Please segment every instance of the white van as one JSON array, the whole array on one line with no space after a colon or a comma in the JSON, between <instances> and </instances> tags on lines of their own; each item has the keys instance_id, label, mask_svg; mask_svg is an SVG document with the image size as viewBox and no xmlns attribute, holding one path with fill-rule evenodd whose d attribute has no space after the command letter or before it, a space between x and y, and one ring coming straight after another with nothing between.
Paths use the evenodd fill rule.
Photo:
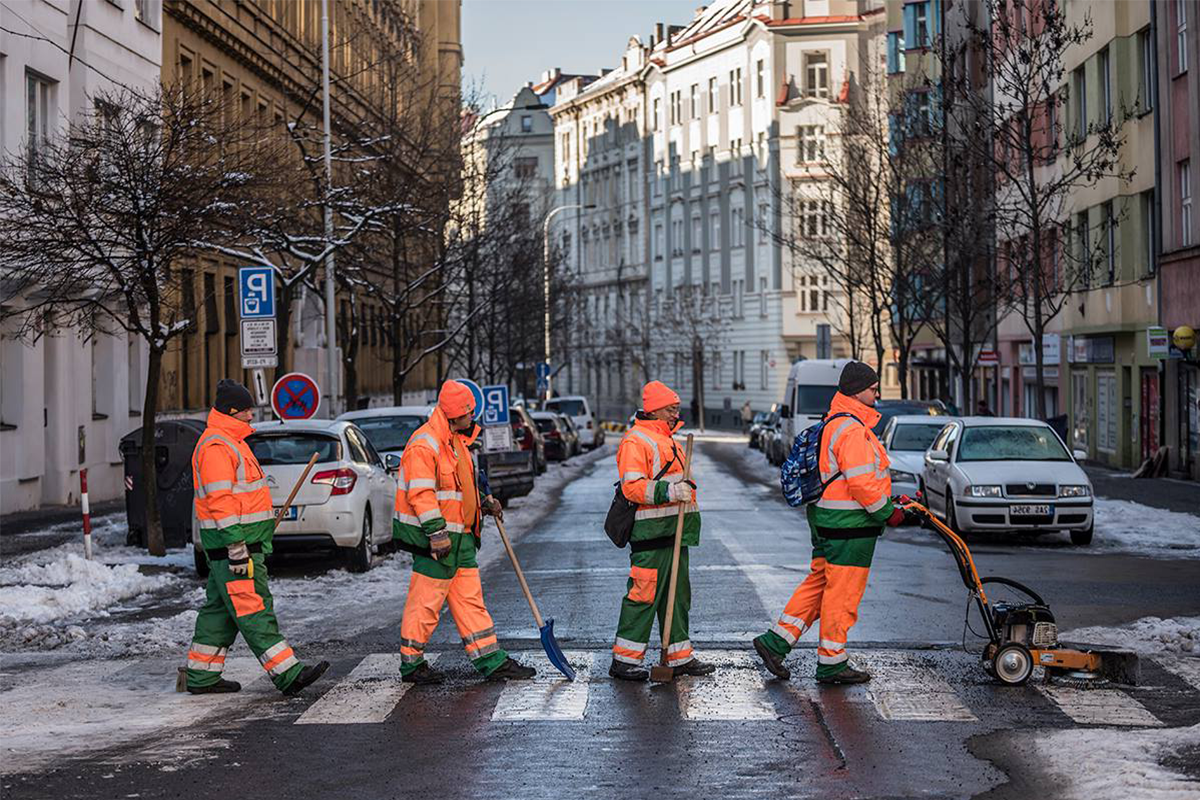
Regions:
<instances>
[{"instance_id":1,"label":"white van","mask_svg":"<svg viewBox=\"0 0 1200 800\"><path fill-rule=\"evenodd\" d=\"M542 406L542 410L550 411L570 417L578 429L581 447L594 448L604 444L604 431L600 427L586 397L581 395L570 395L551 398L545 401Z\"/></svg>"},{"instance_id":2,"label":"white van","mask_svg":"<svg viewBox=\"0 0 1200 800\"><path fill-rule=\"evenodd\" d=\"M843 369L852 359L811 359L798 361L791 366L780 410L785 454L790 451L795 436L808 427L818 422L828 411Z\"/></svg>"}]
</instances>

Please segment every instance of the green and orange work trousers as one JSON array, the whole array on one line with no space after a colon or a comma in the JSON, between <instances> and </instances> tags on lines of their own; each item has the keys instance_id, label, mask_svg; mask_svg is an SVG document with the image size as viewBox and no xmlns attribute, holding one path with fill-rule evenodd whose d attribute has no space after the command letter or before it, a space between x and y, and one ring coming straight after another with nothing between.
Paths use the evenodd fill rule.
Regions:
<instances>
[{"instance_id":1,"label":"green and orange work trousers","mask_svg":"<svg viewBox=\"0 0 1200 800\"><path fill-rule=\"evenodd\" d=\"M630 553L631 565L626 594L622 601L616 636L613 647L613 660L632 665L641 665L644 660L656 616L660 631L665 622L673 553L673 547L663 547ZM674 668L693 660L693 649L689 637L689 617L691 600L688 547L681 547L679 571L666 663Z\"/></svg>"},{"instance_id":2,"label":"green and orange work trousers","mask_svg":"<svg viewBox=\"0 0 1200 800\"><path fill-rule=\"evenodd\" d=\"M425 649L437 626L443 606L448 603L467 655L476 669L484 675L489 675L506 661L508 655L499 645L493 622L484 602L476 554L476 540L471 533L450 533L451 551L439 561L421 554L413 555L413 570L401 625L401 675L412 674L425 660Z\"/></svg>"},{"instance_id":3,"label":"green and orange work trousers","mask_svg":"<svg viewBox=\"0 0 1200 800\"><path fill-rule=\"evenodd\" d=\"M776 623L769 631L757 637L757 641L782 658L787 656L800 638L815 622L820 621L816 678L828 678L848 667L846 648L848 633L857 620L858 607L865 591L870 567L878 537L827 538L818 534L813 526L812 540L813 552L810 573L794 592Z\"/></svg>"}]
</instances>

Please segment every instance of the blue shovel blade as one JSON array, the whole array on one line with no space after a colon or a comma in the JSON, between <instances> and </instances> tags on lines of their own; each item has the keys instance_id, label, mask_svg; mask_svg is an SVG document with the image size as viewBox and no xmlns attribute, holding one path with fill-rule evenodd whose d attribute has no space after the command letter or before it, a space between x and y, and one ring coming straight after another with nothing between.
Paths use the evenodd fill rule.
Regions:
<instances>
[{"instance_id":1,"label":"blue shovel blade","mask_svg":"<svg viewBox=\"0 0 1200 800\"><path fill-rule=\"evenodd\" d=\"M544 625L540 629L540 639L546 654L551 663L556 668L570 681L575 681L575 672L568 662L559 645L554 635L553 628L554 620L551 618L546 620Z\"/></svg>"}]
</instances>

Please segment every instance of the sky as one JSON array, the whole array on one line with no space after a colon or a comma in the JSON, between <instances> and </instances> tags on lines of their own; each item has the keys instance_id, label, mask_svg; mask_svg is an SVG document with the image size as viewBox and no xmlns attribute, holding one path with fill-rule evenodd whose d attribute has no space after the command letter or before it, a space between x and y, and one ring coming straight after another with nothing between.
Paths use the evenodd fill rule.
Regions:
<instances>
[{"instance_id":1,"label":"sky","mask_svg":"<svg viewBox=\"0 0 1200 800\"><path fill-rule=\"evenodd\" d=\"M691 20L694 9L712 0L462 0L462 33L465 62L463 72L465 89L476 85L502 103L507 102L526 81L538 82L544 70L560 67L567 73L596 73L603 67L616 67L629 36L637 34L646 43L656 21L682 25Z\"/></svg>"}]
</instances>

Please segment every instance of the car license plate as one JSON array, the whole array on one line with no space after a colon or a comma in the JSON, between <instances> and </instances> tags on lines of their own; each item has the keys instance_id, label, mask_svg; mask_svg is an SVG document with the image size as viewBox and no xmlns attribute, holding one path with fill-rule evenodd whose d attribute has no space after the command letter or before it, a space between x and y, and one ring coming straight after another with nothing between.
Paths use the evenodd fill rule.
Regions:
<instances>
[{"instance_id":1,"label":"car license plate","mask_svg":"<svg viewBox=\"0 0 1200 800\"><path fill-rule=\"evenodd\" d=\"M1026 516L1049 515L1051 512L1049 505L1012 505L1009 513L1013 516Z\"/></svg>"},{"instance_id":2,"label":"car license plate","mask_svg":"<svg viewBox=\"0 0 1200 800\"><path fill-rule=\"evenodd\" d=\"M299 519L300 507L293 505L288 508L287 512L282 519L284 521L295 521ZM275 508L275 513L278 513L279 509Z\"/></svg>"}]
</instances>

